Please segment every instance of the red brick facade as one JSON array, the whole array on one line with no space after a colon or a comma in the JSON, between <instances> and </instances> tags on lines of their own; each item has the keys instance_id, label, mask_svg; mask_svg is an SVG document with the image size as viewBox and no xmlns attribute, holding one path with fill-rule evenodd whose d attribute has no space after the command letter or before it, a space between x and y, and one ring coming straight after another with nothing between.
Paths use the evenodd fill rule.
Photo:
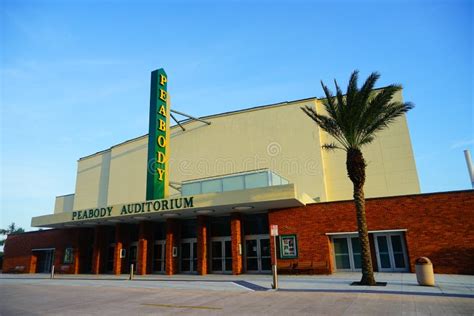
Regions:
<instances>
[{"instance_id":1,"label":"red brick facade","mask_svg":"<svg viewBox=\"0 0 474 316\"><path fill-rule=\"evenodd\" d=\"M428 256L432 261L436 273L474 274L474 190L454 192L368 199L366 205L367 221L369 231L393 230L403 230L411 271L414 272L414 260L420 256ZM38 249L54 249L54 262L56 273L106 273L107 261L114 264L111 272L118 274L129 272L130 254L123 258L119 258L122 247L128 251L133 241L137 241L137 274L152 273L154 235L154 222L143 222L138 225L120 223L114 227L110 226L87 228L56 229L9 235L5 245L3 271L33 273L37 271L38 259ZM328 234L342 232L356 232L355 208L352 201L317 203L298 208L273 210L268 213L268 222L279 226L279 235L296 234L298 246L298 259L279 259L279 265L287 266L294 262L304 266L310 262L318 267L320 273L330 273L335 271L331 240ZM230 224L232 255L232 274L238 274L245 272L243 222L244 214L234 213L230 215ZM167 219L166 224L166 245L165 250L166 274L170 275L179 273L179 250L177 256L173 256L173 248L179 249L181 229L180 219ZM209 273L209 241L211 237L209 230L209 217L199 216L197 220L197 272L202 275ZM74 260L69 264L64 263L65 248L73 248ZM114 244L113 258L107 258L109 247ZM135 229L139 233L132 237L130 232ZM374 248L372 248L374 266L376 261ZM272 259L274 254L273 243L271 239ZM371 241L373 247L373 235Z\"/></svg>"},{"instance_id":2,"label":"red brick facade","mask_svg":"<svg viewBox=\"0 0 474 316\"><path fill-rule=\"evenodd\" d=\"M38 258L35 249L55 249L53 263L56 268L56 273L81 273L80 265L84 258L88 244L92 243L93 237L93 229L56 229L25 233L21 234L12 234L8 236L4 249L5 256L3 264L3 272L14 272L35 273L36 271ZM73 248L74 258L72 263L66 264L63 261L66 248Z\"/></svg>"},{"instance_id":3,"label":"red brick facade","mask_svg":"<svg viewBox=\"0 0 474 316\"><path fill-rule=\"evenodd\" d=\"M167 219L166 224L167 229L166 238L166 248L165 253L166 267L166 275L172 275L178 272L179 263L178 258L173 256L173 248L178 249L179 243L179 238L180 234L179 224L177 220L171 219Z\"/></svg>"},{"instance_id":4,"label":"red brick facade","mask_svg":"<svg viewBox=\"0 0 474 316\"><path fill-rule=\"evenodd\" d=\"M468 191L369 199L366 203L366 212L369 231L400 229L406 229L405 233L408 256L412 273L414 270L414 261L417 257L424 256L428 257L432 260L435 272L442 273L474 274L474 197L474 191ZM298 208L270 211L269 216L269 224L277 224L279 228L279 234L297 234L299 255L298 259L280 260L284 262L311 261L328 265L327 274L334 271L331 245L329 238L325 233L346 232L357 232L355 209L352 201L340 202L318 203Z\"/></svg>"}]
</instances>

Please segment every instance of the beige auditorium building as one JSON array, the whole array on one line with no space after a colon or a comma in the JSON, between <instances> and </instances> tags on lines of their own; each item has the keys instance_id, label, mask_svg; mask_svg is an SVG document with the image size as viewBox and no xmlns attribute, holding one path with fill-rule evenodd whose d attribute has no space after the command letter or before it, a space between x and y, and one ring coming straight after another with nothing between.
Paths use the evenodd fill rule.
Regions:
<instances>
[{"instance_id":1,"label":"beige auditorium building","mask_svg":"<svg viewBox=\"0 0 474 316\"><path fill-rule=\"evenodd\" d=\"M190 186L186 193L196 194L191 187L192 182L210 178L222 177L264 169L269 169L294 184L298 193L305 193L311 198L321 202L352 199L352 185L347 176L345 165L345 153L341 151L328 152L321 149L322 144L328 142L328 135L324 133L299 109L307 105L323 110L323 104L315 97L301 100L280 103L213 115L201 118L211 124L190 120L182 124L184 131L177 125L171 128L170 151L170 168L171 196L181 194L176 188ZM54 214L64 212L146 200L146 185L148 136L144 135L121 143L91 155L79 159L76 177L75 194L57 197ZM363 150L368 164L366 190L366 197L392 196L419 193L420 189L406 118L404 117L380 134L375 142ZM198 193L203 194L221 192L210 184L208 189L204 188ZM401 101L402 95L398 94L396 98ZM251 188L260 186L256 182Z\"/></svg>"},{"instance_id":2,"label":"beige auditorium building","mask_svg":"<svg viewBox=\"0 0 474 316\"><path fill-rule=\"evenodd\" d=\"M137 137L79 159L77 164L76 185L74 194L56 197L54 212L32 219L32 226L52 229L9 236L5 247L4 271L29 272L48 272L54 264L57 273L128 273L131 266L138 274L159 273L175 274L180 273L269 273L273 255L277 250L279 270L289 272L333 273L339 271L358 271L360 267L360 248L356 232L355 212L351 203L352 185L346 174L345 153L341 151L324 151L320 147L331 140L299 109L304 106L314 107L320 112L325 111L319 98L308 98L195 118L191 116L170 128L167 145L169 190L165 198L156 200L147 199L147 177L150 172L148 135ZM430 243L435 235L427 227L438 224L418 211L441 196L421 194L407 121L404 115L386 130L380 133L375 141L363 150L368 165L366 186L367 214L375 271L411 271L417 255L429 255ZM276 250L270 238L270 225L279 225L279 235ZM448 267L452 261L434 258L435 266ZM473 273L460 263L456 272ZM455 199L448 212L456 210L460 199ZM426 240L414 237L424 228ZM472 192L460 192L468 197L468 203L472 203ZM403 96L399 92L394 98L400 102ZM466 225L448 222L441 225ZM427 212L435 212L434 206ZM463 254L462 250L454 258Z\"/></svg>"}]
</instances>

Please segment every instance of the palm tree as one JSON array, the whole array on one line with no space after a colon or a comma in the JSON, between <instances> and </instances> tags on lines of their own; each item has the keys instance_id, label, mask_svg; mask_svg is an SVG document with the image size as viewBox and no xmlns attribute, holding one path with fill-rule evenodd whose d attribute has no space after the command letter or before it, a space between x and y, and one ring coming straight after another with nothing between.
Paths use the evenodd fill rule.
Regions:
<instances>
[{"instance_id":1,"label":"palm tree","mask_svg":"<svg viewBox=\"0 0 474 316\"><path fill-rule=\"evenodd\" d=\"M0 229L0 235L8 235L14 233L23 233L24 231L24 229L20 227L17 228L15 224L16 223L10 223L12 224L8 225L7 229ZM0 242L0 246L3 246L5 242L6 239L1 239Z\"/></svg>"},{"instance_id":2,"label":"palm tree","mask_svg":"<svg viewBox=\"0 0 474 316\"><path fill-rule=\"evenodd\" d=\"M367 166L361 149L372 142L378 132L385 129L399 117L414 107L414 104L392 101L394 94L403 88L399 85L390 85L377 92L372 91L376 82L380 76L377 72L371 74L359 90L357 83L358 77L358 71L354 71L350 78L345 97L335 80L336 97L332 93L322 81L320 81L326 97L322 102L328 115L319 114L314 108L305 105L302 109L321 129L333 137L336 142L325 144L321 148L328 150L340 149L346 151L346 166L348 176L353 184L353 194L356 211L359 238L361 246L362 278L359 284L364 285L376 285L373 272L365 210L364 185L366 177L365 170Z\"/></svg>"}]
</instances>

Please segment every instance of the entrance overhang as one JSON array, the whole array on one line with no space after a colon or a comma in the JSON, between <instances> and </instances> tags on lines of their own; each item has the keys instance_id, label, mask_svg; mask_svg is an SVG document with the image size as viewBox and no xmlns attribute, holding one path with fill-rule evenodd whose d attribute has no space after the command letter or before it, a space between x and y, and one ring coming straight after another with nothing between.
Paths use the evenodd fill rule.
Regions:
<instances>
[{"instance_id":1,"label":"entrance overhang","mask_svg":"<svg viewBox=\"0 0 474 316\"><path fill-rule=\"evenodd\" d=\"M32 218L32 227L62 228L67 227L92 227L98 225L114 225L118 223L137 223L144 220L153 221L162 221L168 218L193 218L200 214L217 215L224 215L237 212L244 213L258 212L284 208L299 207L315 201L306 194L298 194L294 184L289 184L251 189L185 196L172 196L166 199L125 203L108 206L91 208L35 217Z\"/></svg>"}]
</instances>

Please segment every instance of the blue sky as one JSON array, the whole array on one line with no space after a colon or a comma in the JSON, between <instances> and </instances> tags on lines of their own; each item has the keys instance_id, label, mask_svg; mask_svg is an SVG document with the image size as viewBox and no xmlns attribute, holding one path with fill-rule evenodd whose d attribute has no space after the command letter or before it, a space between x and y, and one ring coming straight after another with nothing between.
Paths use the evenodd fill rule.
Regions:
<instances>
[{"instance_id":1,"label":"blue sky","mask_svg":"<svg viewBox=\"0 0 474 316\"><path fill-rule=\"evenodd\" d=\"M462 150L469 149L474 153L473 108L473 6L471 1L235 1L15 1L1 0L0 5L1 155L0 226L4 227L13 221L29 230L31 217L53 212L55 196L74 192L77 159L128 139L147 133L150 71L164 66L168 74L173 108L198 116L289 100L323 95L319 80L331 83L335 77L344 87L352 70L359 69L361 79L377 69L382 75L378 87L393 83L404 84L404 99L417 105L407 116L422 192L430 192L469 189L470 183Z\"/></svg>"}]
</instances>

